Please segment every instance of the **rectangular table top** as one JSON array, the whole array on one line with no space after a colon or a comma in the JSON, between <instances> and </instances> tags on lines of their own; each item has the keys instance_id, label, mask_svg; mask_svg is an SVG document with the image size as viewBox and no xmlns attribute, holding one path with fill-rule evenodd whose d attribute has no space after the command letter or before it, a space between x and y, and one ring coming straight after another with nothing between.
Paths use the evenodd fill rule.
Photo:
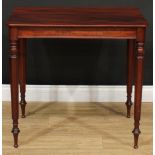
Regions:
<instances>
[{"instance_id":1,"label":"rectangular table top","mask_svg":"<svg viewBox=\"0 0 155 155\"><path fill-rule=\"evenodd\" d=\"M8 25L11 26L40 26L61 27L145 27L147 26L147 22L137 8L116 8L98 7L94 8L86 7L69 7L65 8L59 7L19 7L14 10L10 18L9 17Z\"/></svg>"}]
</instances>

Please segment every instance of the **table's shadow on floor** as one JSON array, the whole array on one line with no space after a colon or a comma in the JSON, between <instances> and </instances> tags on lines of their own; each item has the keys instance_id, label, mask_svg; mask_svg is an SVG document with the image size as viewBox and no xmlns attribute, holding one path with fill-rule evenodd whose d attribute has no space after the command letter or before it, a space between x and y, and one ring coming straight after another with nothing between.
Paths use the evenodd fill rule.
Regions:
<instances>
[{"instance_id":1,"label":"table's shadow on floor","mask_svg":"<svg viewBox=\"0 0 155 155\"><path fill-rule=\"evenodd\" d=\"M65 104L62 105L63 107L60 112L58 111L60 110L56 109L56 114L59 115L59 114L62 115L62 114L66 117L62 120L56 123L50 127L38 132L26 140L22 142L23 145L33 141L39 138L40 137L44 136L52 131L64 126L68 123L73 122L77 124L82 127L86 128L86 129L101 135L104 135L106 138L115 140L115 141L125 145L131 145L124 140L119 139L118 137L107 131L101 129L92 124L89 124L81 120L80 119L78 116L91 116L95 115L99 116L107 116L111 114L115 115L119 115L123 117L127 117L126 116L125 112L122 111L121 113L119 108L118 110L116 107L111 107L106 104L107 105L97 102L93 102L88 104L94 108L90 109L87 109L87 112L85 112L85 109L81 111L77 110L79 109L76 110L76 105L74 109L74 114L71 116L67 116L68 110L66 106L64 106ZM53 106L57 104L56 102L52 102L48 103L45 103L45 104L33 109L29 112L27 113L27 117L34 115L34 114L47 109L52 109L52 111L55 111L55 106ZM124 106L124 111L126 110L125 104L120 105L123 106ZM104 114L105 111L108 111L109 114L106 113L105 115ZM51 111L51 114L49 115L54 115ZM59 107L61 106L59 102ZM96 110L96 112L93 111Z\"/></svg>"},{"instance_id":2,"label":"table's shadow on floor","mask_svg":"<svg viewBox=\"0 0 155 155\"><path fill-rule=\"evenodd\" d=\"M43 136L44 136L49 133L56 129L57 129L64 126L68 123L73 122L78 124L78 125L83 127L86 128L86 129L101 135L104 135L106 138L115 140L118 144L118 142L124 145L132 145L129 143L127 143L125 139L123 140L120 139L109 132L104 130L102 130L94 126L84 122L85 121L82 121L75 117L70 117L72 116L68 117L59 122L58 122L50 127L51 128L47 128L39 132L38 132L32 136L30 137L26 140L20 143L23 145L28 144L28 143L33 141Z\"/></svg>"},{"instance_id":3,"label":"table's shadow on floor","mask_svg":"<svg viewBox=\"0 0 155 155\"><path fill-rule=\"evenodd\" d=\"M86 114L84 110L80 111L77 109L76 111L76 105L74 109L74 114L77 115L90 115L88 114L92 115L91 111L93 111L93 116L94 115L98 115L107 116L107 112L109 112L111 114L116 115L114 114L119 115L125 117L126 117L126 108L125 104L121 104L123 108L120 110L122 110L121 112L115 104L113 107L106 105L108 104L103 104L99 102L91 102L89 105L91 106L92 104L93 108L89 110L89 113L87 109L87 113ZM30 116L34 115L39 112L49 108L53 110L51 111L58 112L56 113L61 115L63 114L67 114L68 110L67 105L63 104L63 108L62 106L63 111L61 110L60 112L57 108L57 111L54 106L54 105L58 104L55 102L49 102L42 105L38 105L40 106L33 108L30 112L29 110L26 114L26 116ZM96 111L95 113L94 111L95 109ZM106 112L106 113L103 112L107 111ZM28 104L27 105L28 107ZM52 116L52 113L51 114Z\"/></svg>"},{"instance_id":4,"label":"table's shadow on floor","mask_svg":"<svg viewBox=\"0 0 155 155\"><path fill-rule=\"evenodd\" d=\"M95 115L100 117L105 116L107 117L112 115L116 115L120 117L126 117L126 109L125 104L119 104L118 102L119 106L115 106L116 104L113 106L109 105L110 103L109 104L105 104L97 102L87 103L86 107L92 106L92 109L87 108L85 113L85 108L81 111L77 109L76 104L74 109L75 113L67 115L68 111L67 104L65 106L64 102L61 107L60 103L52 102L48 102L46 103L37 105L37 107L33 106L33 108L31 109L26 109L30 111L26 113L28 118L29 117L33 116L38 113L45 114L45 115L47 114L43 112L47 109L54 111L56 110L56 112L52 113L52 112L48 114L51 116L56 116L60 115L60 119L49 127L41 130L39 131L34 132L34 134L31 133L32 136L27 136L24 141L20 141L20 145L23 145L28 144L35 141L41 137L51 133L60 128L65 126L70 123L74 123L78 125L80 127L84 128L92 133L94 133L98 135L103 135L102 137L104 138L111 139L117 143L119 143L126 146L131 146L132 143L129 142L125 140L127 139L121 139L121 135L120 134L120 138L109 131L108 131L104 129L103 130L98 126L92 123L88 123L88 122L82 119L80 119L88 116L90 119ZM147 139L141 143L143 144L141 145L147 145L145 144L151 143L151 139ZM7 140L3 141L12 144ZM59 104L57 108L55 108L55 104L56 105ZM59 113L59 109L60 107L61 111ZM130 120L126 118L126 121ZM95 113L94 110L94 109L96 110ZM24 117L23 122L25 118ZM93 112L93 116L92 111Z\"/></svg>"}]
</instances>

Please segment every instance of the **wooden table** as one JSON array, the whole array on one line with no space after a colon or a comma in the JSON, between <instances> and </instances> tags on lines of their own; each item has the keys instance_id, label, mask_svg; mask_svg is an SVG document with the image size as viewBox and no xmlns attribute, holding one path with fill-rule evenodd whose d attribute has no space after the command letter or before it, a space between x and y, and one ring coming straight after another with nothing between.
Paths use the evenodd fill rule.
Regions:
<instances>
[{"instance_id":1,"label":"wooden table","mask_svg":"<svg viewBox=\"0 0 155 155\"><path fill-rule=\"evenodd\" d=\"M126 39L128 43L127 52L128 58L127 73L128 71L127 82L127 99L126 103L127 109L127 117L130 117L130 111L132 103L131 99L132 87L133 79L135 83L134 113L134 128L133 132L134 136L134 148L138 148L138 138L140 133L139 124L141 112L142 85L143 77L144 46L145 33L147 22L141 14L137 8L89 8L84 7L74 8L62 8L40 7L21 7L14 10L8 22L9 29L10 51L10 73L11 95L12 116L13 122L13 127L12 131L14 138L14 147L18 147L18 135L20 131L18 127L19 108L18 91L18 84L20 85L20 89L21 99L20 103L22 112L22 117L25 117L25 107L26 103L25 96L26 85L25 70L25 62L26 40L30 38L63 38L104 39ZM134 67L135 69L135 77L134 74Z\"/></svg>"}]
</instances>

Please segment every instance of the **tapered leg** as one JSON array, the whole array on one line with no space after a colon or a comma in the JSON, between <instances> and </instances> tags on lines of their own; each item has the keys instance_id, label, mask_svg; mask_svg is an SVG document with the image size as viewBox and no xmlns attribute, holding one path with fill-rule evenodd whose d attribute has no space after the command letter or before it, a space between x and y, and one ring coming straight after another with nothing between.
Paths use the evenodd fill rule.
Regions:
<instances>
[{"instance_id":1,"label":"tapered leg","mask_svg":"<svg viewBox=\"0 0 155 155\"><path fill-rule=\"evenodd\" d=\"M14 28L11 32L10 41L10 78L11 94L11 105L12 111L13 127L12 131L14 138L14 147L18 147L18 135L20 131L18 127L19 108L18 93L18 55L17 40L15 36L14 35L16 31Z\"/></svg>"},{"instance_id":2,"label":"tapered leg","mask_svg":"<svg viewBox=\"0 0 155 155\"><path fill-rule=\"evenodd\" d=\"M142 93L142 89L143 73L143 69L144 53L144 37L145 33L144 29L139 29L137 33L138 34L137 43L136 60L136 69L135 86L135 93L134 110L134 128L133 132L134 136L134 147L135 149L138 148L138 141L139 135L141 132L139 127L140 123L139 124L141 113L141 105Z\"/></svg>"},{"instance_id":3,"label":"tapered leg","mask_svg":"<svg viewBox=\"0 0 155 155\"><path fill-rule=\"evenodd\" d=\"M26 45L26 39L19 39L19 76L20 92L21 98L20 103L22 114L22 118L26 117L25 116L25 108L26 104L27 104L25 99L26 85L26 76L25 78L26 74L25 76L26 68L25 70L26 66L26 59L25 61L26 57L25 55Z\"/></svg>"},{"instance_id":4,"label":"tapered leg","mask_svg":"<svg viewBox=\"0 0 155 155\"><path fill-rule=\"evenodd\" d=\"M130 118L130 113L132 104L133 104L131 99L132 89L133 76L134 70L134 58L135 44L135 40L131 39L129 40L127 40L127 45L128 43L127 48L128 48L127 51L127 100L125 104L126 104L127 110L127 117Z\"/></svg>"}]
</instances>

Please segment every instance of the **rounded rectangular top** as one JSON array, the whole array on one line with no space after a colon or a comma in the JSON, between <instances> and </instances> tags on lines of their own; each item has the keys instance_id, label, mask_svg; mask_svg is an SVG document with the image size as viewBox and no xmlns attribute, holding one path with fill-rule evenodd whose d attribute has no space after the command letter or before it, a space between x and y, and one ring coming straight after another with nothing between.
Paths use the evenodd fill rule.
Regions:
<instances>
[{"instance_id":1,"label":"rounded rectangular top","mask_svg":"<svg viewBox=\"0 0 155 155\"><path fill-rule=\"evenodd\" d=\"M120 8L94 7L95 8L87 7L70 7L66 8L58 7L19 7L14 10L8 21L8 25L11 26L40 26L61 27L145 27L147 26L147 22L137 8L123 8L125 7Z\"/></svg>"}]
</instances>

